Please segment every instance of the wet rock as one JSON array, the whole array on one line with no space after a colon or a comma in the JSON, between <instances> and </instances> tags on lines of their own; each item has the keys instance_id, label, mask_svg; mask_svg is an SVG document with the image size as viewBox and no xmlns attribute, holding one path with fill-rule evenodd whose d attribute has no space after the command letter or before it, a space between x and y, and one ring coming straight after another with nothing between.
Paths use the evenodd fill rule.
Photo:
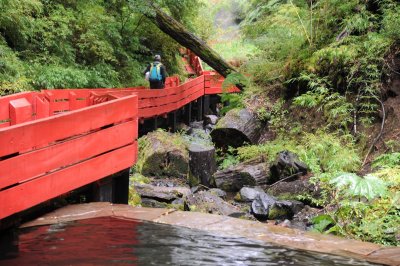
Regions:
<instances>
[{"instance_id":1,"label":"wet rock","mask_svg":"<svg viewBox=\"0 0 400 266\"><path fill-rule=\"evenodd\" d=\"M214 115L206 115L204 118L203 125L205 126L210 124L211 125L216 125L218 121L218 116Z\"/></svg>"},{"instance_id":2,"label":"wet rock","mask_svg":"<svg viewBox=\"0 0 400 266\"><path fill-rule=\"evenodd\" d=\"M193 121L195 122L191 122L189 126L190 126L191 129L199 129L203 130L203 122L201 121ZM189 133L190 135L190 130Z\"/></svg>"},{"instance_id":3,"label":"wet rock","mask_svg":"<svg viewBox=\"0 0 400 266\"><path fill-rule=\"evenodd\" d=\"M184 199L182 198L178 198L176 199L171 202L171 204L176 205L184 205Z\"/></svg>"},{"instance_id":4,"label":"wet rock","mask_svg":"<svg viewBox=\"0 0 400 266\"><path fill-rule=\"evenodd\" d=\"M322 210L320 209L314 208L307 205L304 208L293 216L292 223L293 224L295 228L303 229L303 230L311 228L312 224L312 218L321 214Z\"/></svg>"},{"instance_id":5,"label":"wet rock","mask_svg":"<svg viewBox=\"0 0 400 266\"><path fill-rule=\"evenodd\" d=\"M191 192L189 188L183 187L160 187L147 184L135 184L134 186L136 191L141 197L143 203L143 199L148 198L146 199L151 199L163 202L170 202L178 198L180 198L188 195L192 193Z\"/></svg>"},{"instance_id":6,"label":"wet rock","mask_svg":"<svg viewBox=\"0 0 400 266\"><path fill-rule=\"evenodd\" d=\"M259 163L255 165L239 164L235 166L232 166L227 169L217 171L214 175L216 186L224 191L235 192L239 191L243 187L247 186L251 187L253 186L262 185L268 182L270 174L269 170L269 166L265 163Z\"/></svg>"},{"instance_id":7,"label":"wet rock","mask_svg":"<svg viewBox=\"0 0 400 266\"><path fill-rule=\"evenodd\" d=\"M140 173L145 176L170 177L177 177L185 179L187 175L189 163L189 157L186 143L180 136L161 131L154 131L141 138L142 143L142 147L139 151L138 161L137 164L139 167Z\"/></svg>"},{"instance_id":8,"label":"wet rock","mask_svg":"<svg viewBox=\"0 0 400 266\"><path fill-rule=\"evenodd\" d=\"M300 212L304 207L305 206L302 202L294 200L281 200L276 203L279 203L288 207L293 215L289 218L291 218L296 214Z\"/></svg>"},{"instance_id":9,"label":"wet rock","mask_svg":"<svg viewBox=\"0 0 400 266\"><path fill-rule=\"evenodd\" d=\"M259 193L254 200L251 205L251 211L254 216L259 220L263 221L267 220L269 215L270 209L276 202L275 198L270 196L265 193Z\"/></svg>"},{"instance_id":10,"label":"wet rock","mask_svg":"<svg viewBox=\"0 0 400 266\"><path fill-rule=\"evenodd\" d=\"M297 176L307 174L308 168L306 164L300 161L297 155L289 151L281 151L277 156L277 158L273 165L271 165L271 182L275 182L281 179L292 176L294 180Z\"/></svg>"},{"instance_id":11,"label":"wet rock","mask_svg":"<svg viewBox=\"0 0 400 266\"><path fill-rule=\"evenodd\" d=\"M166 208L168 207L168 203L162 202L160 202L156 200L148 198L142 198L142 202L141 205L142 207L155 208Z\"/></svg>"},{"instance_id":12,"label":"wet rock","mask_svg":"<svg viewBox=\"0 0 400 266\"><path fill-rule=\"evenodd\" d=\"M293 216L294 215L290 207L284 202L277 201L277 202L270 207L268 215L268 219L271 220L276 220L291 219Z\"/></svg>"},{"instance_id":13,"label":"wet rock","mask_svg":"<svg viewBox=\"0 0 400 266\"><path fill-rule=\"evenodd\" d=\"M200 185L201 186L194 186L190 188L190 189L192 193L193 194L194 194L201 191L206 191L209 189L205 187Z\"/></svg>"},{"instance_id":14,"label":"wet rock","mask_svg":"<svg viewBox=\"0 0 400 266\"><path fill-rule=\"evenodd\" d=\"M251 192L246 195L250 202L254 196L251 206L251 211L256 218L260 220L279 220L290 219L304 207L304 204L298 201L282 200L278 200L274 197L267 194L261 190L251 190L245 189L244 192Z\"/></svg>"},{"instance_id":15,"label":"wet rock","mask_svg":"<svg viewBox=\"0 0 400 266\"><path fill-rule=\"evenodd\" d=\"M208 134L217 127L214 126L216 125L214 125L209 124L205 126L205 132Z\"/></svg>"},{"instance_id":16,"label":"wet rock","mask_svg":"<svg viewBox=\"0 0 400 266\"><path fill-rule=\"evenodd\" d=\"M150 177L149 179L151 185L159 187L172 187L170 188L177 187L187 187L187 181L180 178L154 178ZM139 183L144 183L142 182L136 182Z\"/></svg>"},{"instance_id":17,"label":"wet rock","mask_svg":"<svg viewBox=\"0 0 400 266\"><path fill-rule=\"evenodd\" d=\"M269 194L279 198L288 199L297 199L301 195L309 195L317 198L320 196L320 192L318 188L314 185L310 183L307 179L299 179L289 182L280 182L275 184L271 187L267 188L266 192Z\"/></svg>"},{"instance_id":18,"label":"wet rock","mask_svg":"<svg viewBox=\"0 0 400 266\"><path fill-rule=\"evenodd\" d=\"M243 187L239 192L238 196L234 198L236 199L235 200L243 202L251 202L255 200L257 196L261 193L266 193L260 188L256 188L258 187L253 188L249 187Z\"/></svg>"},{"instance_id":19,"label":"wet rock","mask_svg":"<svg viewBox=\"0 0 400 266\"><path fill-rule=\"evenodd\" d=\"M202 213L210 213L222 215L232 215L236 213L243 213L240 209L226 202L219 197L207 191L201 191L194 194L188 195L185 199L185 210L204 212Z\"/></svg>"},{"instance_id":20,"label":"wet rock","mask_svg":"<svg viewBox=\"0 0 400 266\"><path fill-rule=\"evenodd\" d=\"M208 192L217 196L223 199L225 199L227 195L228 194L224 191L220 189L216 188L211 188L213 189L208 190Z\"/></svg>"}]
</instances>

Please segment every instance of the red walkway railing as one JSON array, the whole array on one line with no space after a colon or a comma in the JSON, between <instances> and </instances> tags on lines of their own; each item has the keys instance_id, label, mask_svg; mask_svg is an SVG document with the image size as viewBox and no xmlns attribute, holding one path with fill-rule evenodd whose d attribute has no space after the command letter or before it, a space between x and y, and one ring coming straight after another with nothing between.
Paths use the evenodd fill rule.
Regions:
<instances>
[{"instance_id":1,"label":"red walkway railing","mask_svg":"<svg viewBox=\"0 0 400 266\"><path fill-rule=\"evenodd\" d=\"M202 70L200 60L193 54L189 54L189 59L201 75L182 84L177 77L167 78L166 88L161 90L150 90L143 87L116 89L84 89L44 90L40 92L26 92L0 98L0 219L21 211L130 167L137 161L138 120L163 115L178 109L206 94L215 94L223 92L221 86L223 79L214 72L206 72ZM237 91L236 87L228 90Z\"/></svg>"}]
</instances>

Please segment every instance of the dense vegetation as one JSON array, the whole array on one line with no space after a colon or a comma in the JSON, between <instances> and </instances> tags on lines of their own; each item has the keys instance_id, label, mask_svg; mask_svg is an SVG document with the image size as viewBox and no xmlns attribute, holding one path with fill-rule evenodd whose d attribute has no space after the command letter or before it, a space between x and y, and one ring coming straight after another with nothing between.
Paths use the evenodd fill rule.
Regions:
<instances>
[{"instance_id":1,"label":"dense vegetation","mask_svg":"<svg viewBox=\"0 0 400 266\"><path fill-rule=\"evenodd\" d=\"M224 166L262 156L272 161L280 150L295 151L313 172L310 181L322 188L322 198L313 198L309 195L302 195L302 200L307 200L315 206L325 207L325 214L314 219L316 230L389 245L399 245L400 205L400 136L389 132L398 132L399 126L385 130L384 108L387 98L396 96L389 88L395 79L399 80L400 65L396 62L400 47L400 6L396 0L241 0L233 1L159 0L159 4L170 14L210 43L231 61L243 63L240 70L250 79L246 90L242 95L226 95L222 98L231 103L229 108L244 106L257 111L258 117L268 123L274 137L262 145L241 147L225 157ZM111 87L142 85L144 81L141 73L155 52L161 54L170 74L179 74L181 70L177 52L179 45L156 28L142 13L151 12L146 5L134 0L0 0L0 95L26 90L49 88ZM241 32L241 37L222 41L217 39L221 32L211 29L217 11L233 7Z\"/></svg>"},{"instance_id":2,"label":"dense vegetation","mask_svg":"<svg viewBox=\"0 0 400 266\"><path fill-rule=\"evenodd\" d=\"M176 51L180 48L170 37L164 34L141 14L152 11L142 2L126 0L70 0L66 1L56 0L0 0L0 95L26 90L49 88L114 87L141 85L144 81L141 73L156 52L161 54L169 72L179 74L180 69ZM163 0L158 2L166 11L192 28L196 20L198 0L185 0L179 1Z\"/></svg>"},{"instance_id":3,"label":"dense vegetation","mask_svg":"<svg viewBox=\"0 0 400 266\"><path fill-rule=\"evenodd\" d=\"M252 79L244 97L225 95L226 99L238 106L246 106L257 111L260 118L268 122L276 137L261 145L242 147L226 158L224 165L263 156L272 162L279 151L288 150L295 152L308 164L312 172L310 181L322 188L322 197L317 199L307 195L301 195L301 200L308 199L316 206L324 206L325 214L314 219L316 229L363 240L392 245L399 245L400 205L400 171L398 126L386 129L387 100L398 95L390 90L394 80L399 78L397 58L399 50L400 33L397 26L400 22L400 6L397 1L325 0L314 1L294 0L266 0L262 1L237 1L242 7L242 12L238 12L243 36L257 47L256 51L240 69Z\"/></svg>"}]
</instances>

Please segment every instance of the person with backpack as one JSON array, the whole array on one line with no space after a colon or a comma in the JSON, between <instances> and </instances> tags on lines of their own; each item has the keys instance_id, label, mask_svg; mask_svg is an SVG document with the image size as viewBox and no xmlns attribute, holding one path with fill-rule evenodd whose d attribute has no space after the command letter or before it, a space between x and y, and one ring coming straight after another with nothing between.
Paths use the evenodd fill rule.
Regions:
<instances>
[{"instance_id":1,"label":"person with backpack","mask_svg":"<svg viewBox=\"0 0 400 266\"><path fill-rule=\"evenodd\" d=\"M164 89L166 77L167 75L165 66L161 63L161 56L159 55L155 55L154 58L154 62L148 65L145 71L144 72L146 76L146 80L148 75L148 80L150 84L150 88L153 89Z\"/></svg>"}]
</instances>

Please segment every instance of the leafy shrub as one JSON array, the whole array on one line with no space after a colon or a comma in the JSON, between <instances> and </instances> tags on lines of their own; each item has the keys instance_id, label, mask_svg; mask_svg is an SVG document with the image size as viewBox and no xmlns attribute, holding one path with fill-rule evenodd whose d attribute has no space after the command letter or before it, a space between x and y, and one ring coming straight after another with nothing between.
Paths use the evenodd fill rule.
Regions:
<instances>
[{"instance_id":1,"label":"leafy shrub","mask_svg":"<svg viewBox=\"0 0 400 266\"><path fill-rule=\"evenodd\" d=\"M396 152L395 153L385 154L383 154L379 156L373 161L372 166L375 168L392 168L397 166L400 165L400 153Z\"/></svg>"}]
</instances>

